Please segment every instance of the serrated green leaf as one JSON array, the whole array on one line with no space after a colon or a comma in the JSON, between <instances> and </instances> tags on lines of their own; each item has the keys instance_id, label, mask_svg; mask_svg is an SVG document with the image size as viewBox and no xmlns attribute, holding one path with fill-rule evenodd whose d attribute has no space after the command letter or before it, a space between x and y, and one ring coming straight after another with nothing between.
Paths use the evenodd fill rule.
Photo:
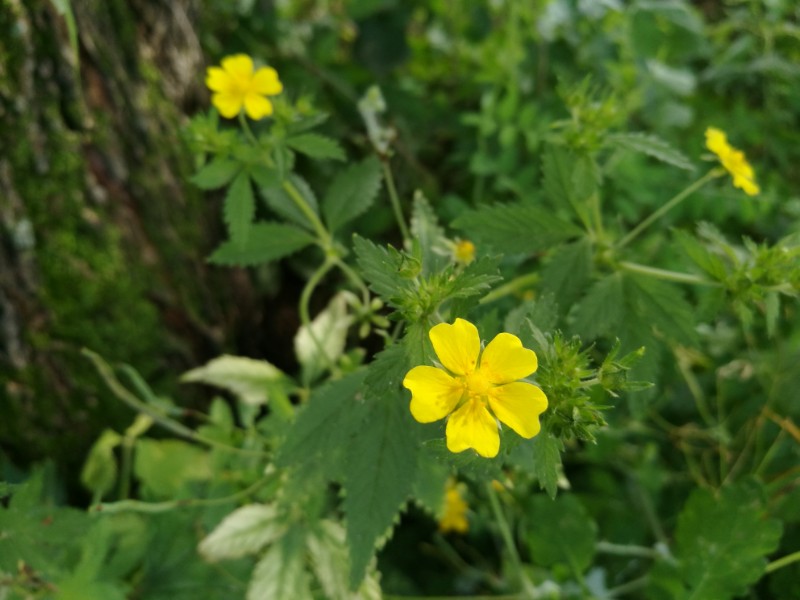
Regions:
<instances>
[{"instance_id":1,"label":"serrated green leaf","mask_svg":"<svg viewBox=\"0 0 800 600\"><path fill-rule=\"evenodd\" d=\"M574 314L573 331L586 339L593 339L608 333L613 333L615 328L621 323L625 315L625 304L623 278L620 273L615 273L596 282L576 307Z\"/></svg>"},{"instance_id":2,"label":"serrated green leaf","mask_svg":"<svg viewBox=\"0 0 800 600\"><path fill-rule=\"evenodd\" d=\"M557 564L569 565L575 573L582 573L591 563L594 555L597 532L597 526L574 494L565 494L554 500L538 495L529 500L528 511L527 542L534 564L545 567L551 567Z\"/></svg>"},{"instance_id":3,"label":"serrated green leaf","mask_svg":"<svg viewBox=\"0 0 800 600\"><path fill-rule=\"evenodd\" d=\"M543 291L552 294L563 312L568 312L570 306L575 303L588 286L592 270L592 259L591 244L588 238L584 237L574 242L560 246L552 253L541 273L541 287Z\"/></svg>"},{"instance_id":4,"label":"serrated green leaf","mask_svg":"<svg viewBox=\"0 0 800 600\"><path fill-rule=\"evenodd\" d=\"M363 401L359 409L360 420L359 434L354 436L346 453L344 485L345 489L344 507L347 520L347 536L351 559L350 586L355 590L363 579L366 568L377 546L391 529L401 508L411 494L417 473L418 451L416 424L411 417L405 393L401 390L400 383L407 369L403 349L398 343L380 354L368 369Z\"/></svg>"},{"instance_id":5,"label":"serrated green leaf","mask_svg":"<svg viewBox=\"0 0 800 600\"><path fill-rule=\"evenodd\" d=\"M255 213L255 202L249 176L245 173L240 173L234 180L228 191L224 201L224 219L228 227L229 236L233 244L239 248L243 248L247 244Z\"/></svg>"},{"instance_id":6,"label":"serrated green leaf","mask_svg":"<svg viewBox=\"0 0 800 600\"><path fill-rule=\"evenodd\" d=\"M481 259L474 261L462 270L448 277L449 281L444 285L440 291L443 299L467 298L487 292L494 283L502 280L498 270L499 259L495 257L482 257Z\"/></svg>"},{"instance_id":7,"label":"serrated green leaf","mask_svg":"<svg viewBox=\"0 0 800 600\"><path fill-rule=\"evenodd\" d=\"M583 224L590 223L588 199L597 191L598 179L597 170L589 156L575 154L565 147L552 145L546 148L542 163L544 191L555 207L570 206Z\"/></svg>"},{"instance_id":8,"label":"serrated green leaf","mask_svg":"<svg viewBox=\"0 0 800 600\"><path fill-rule=\"evenodd\" d=\"M521 468L532 471L538 480L540 488L545 490L551 499L556 498L558 481L561 475L561 453L564 444L557 438L544 431L533 438L530 443L522 442L513 447L509 456L509 460Z\"/></svg>"},{"instance_id":9,"label":"serrated green leaf","mask_svg":"<svg viewBox=\"0 0 800 600\"><path fill-rule=\"evenodd\" d=\"M633 275L625 275L624 280L624 290L626 306L635 313L638 319L657 329L667 337L684 344L691 345L696 341L695 320L694 311L676 287L668 283L649 277Z\"/></svg>"},{"instance_id":10,"label":"serrated green leaf","mask_svg":"<svg viewBox=\"0 0 800 600\"><path fill-rule=\"evenodd\" d=\"M423 275L439 272L450 262L449 256L450 252L447 246L448 241L435 213L429 202L421 192L417 191L414 196L410 226L412 238L418 247L421 258Z\"/></svg>"},{"instance_id":11,"label":"serrated green leaf","mask_svg":"<svg viewBox=\"0 0 800 600\"><path fill-rule=\"evenodd\" d=\"M308 464L321 459L318 463L331 479L337 479L340 475L336 457L349 442L349 436L360 424L360 417L355 411L355 399L364 382L367 372L366 368L344 376L339 380L322 386L314 390L308 402L300 411L278 452L276 462L278 466L287 467Z\"/></svg>"},{"instance_id":12,"label":"serrated green leaf","mask_svg":"<svg viewBox=\"0 0 800 600\"><path fill-rule=\"evenodd\" d=\"M530 339L531 333L529 325L535 325L539 330L548 331L554 329L558 320L558 305L553 294L547 293L534 300L526 301L510 311L506 317L504 324L504 331L511 333L520 337L525 346L525 340Z\"/></svg>"},{"instance_id":13,"label":"serrated green leaf","mask_svg":"<svg viewBox=\"0 0 800 600\"><path fill-rule=\"evenodd\" d=\"M414 497L419 505L423 508L433 517L438 517L442 511L444 504L446 483L450 475L450 469L446 463L429 460L420 460L418 474L413 491Z\"/></svg>"},{"instance_id":14,"label":"serrated green leaf","mask_svg":"<svg viewBox=\"0 0 800 600\"><path fill-rule=\"evenodd\" d=\"M727 270L724 262L721 257L713 253L695 237L683 231L676 230L673 235L680 246L691 260L703 271L716 280L721 281L725 279L727 275Z\"/></svg>"},{"instance_id":15,"label":"serrated green leaf","mask_svg":"<svg viewBox=\"0 0 800 600\"><path fill-rule=\"evenodd\" d=\"M304 133L288 138L286 141L287 145L293 149L312 158L319 159L330 159L344 161L345 157L344 151L338 142L326 136L314 133Z\"/></svg>"},{"instance_id":16,"label":"serrated green leaf","mask_svg":"<svg viewBox=\"0 0 800 600\"><path fill-rule=\"evenodd\" d=\"M259 190L268 207L280 216L313 232L313 226L304 212L299 207L296 201L287 191L285 185L281 183L273 187L260 187ZM318 202L313 191L304 179L295 174L290 174L287 179L288 183L292 185L308 206L315 214L319 214Z\"/></svg>"},{"instance_id":17,"label":"serrated green leaf","mask_svg":"<svg viewBox=\"0 0 800 600\"><path fill-rule=\"evenodd\" d=\"M202 167L198 173L191 177L190 181L201 189L208 190L220 188L229 183L239 172L242 167L241 163L232 159L217 157Z\"/></svg>"},{"instance_id":18,"label":"serrated green leaf","mask_svg":"<svg viewBox=\"0 0 800 600\"><path fill-rule=\"evenodd\" d=\"M354 249L358 264L371 289L381 296L384 300L396 307L402 307L401 299L409 294L413 288L412 282L401 274L404 264L403 255L391 246L380 247L362 237L354 235Z\"/></svg>"},{"instance_id":19,"label":"serrated green leaf","mask_svg":"<svg viewBox=\"0 0 800 600\"><path fill-rule=\"evenodd\" d=\"M581 230L573 224L556 217L553 213L526 202L512 204L488 206L463 213L453 222L454 226L467 232L469 238L480 244L485 244L502 253L530 253L542 250L581 234Z\"/></svg>"},{"instance_id":20,"label":"serrated green leaf","mask_svg":"<svg viewBox=\"0 0 800 600\"><path fill-rule=\"evenodd\" d=\"M203 557L211 561L236 558L255 553L283 536L287 530L286 520L274 505L252 504L238 508L231 513L207 536L199 543L198 550Z\"/></svg>"},{"instance_id":21,"label":"serrated green leaf","mask_svg":"<svg viewBox=\"0 0 800 600\"><path fill-rule=\"evenodd\" d=\"M224 355L209 361L206 365L190 370L181 376L181 382L198 382L222 388L230 391L246 404L257 405L267 402L270 388L286 378L285 374L276 367L267 361L228 355Z\"/></svg>"},{"instance_id":22,"label":"serrated green leaf","mask_svg":"<svg viewBox=\"0 0 800 600\"><path fill-rule=\"evenodd\" d=\"M691 591L686 600L724 600L746 593L748 586L756 582L763 575L767 556L777 548L782 529L780 521L765 517L762 487L754 480L747 480L722 489L716 497L709 491L700 489L693 492L678 518L676 534L676 554L680 561L680 573Z\"/></svg>"},{"instance_id":23,"label":"serrated green leaf","mask_svg":"<svg viewBox=\"0 0 800 600\"><path fill-rule=\"evenodd\" d=\"M337 175L331 184L322 201L322 211L326 222L331 232L338 230L341 226L359 216L371 206L377 196L381 186L381 164L377 158L371 157L359 163L351 165Z\"/></svg>"},{"instance_id":24,"label":"serrated green leaf","mask_svg":"<svg viewBox=\"0 0 800 600\"><path fill-rule=\"evenodd\" d=\"M619 134L608 135L607 139L610 143L619 147L645 154L665 163L670 164L678 168L694 172L695 168L689 158L676 149L669 145L666 141L655 135L638 132L635 133Z\"/></svg>"},{"instance_id":25,"label":"serrated green leaf","mask_svg":"<svg viewBox=\"0 0 800 600\"><path fill-rule=\"evenodd\" d=\"M257 265L273 261L293 253L309 245L315 241L312 235L292 225L273 223L258 223L252 226L246 244L240 247L231 241L222 244L208 259L211 263L222 265L245 266Z\"/></svg>"},{"instance_id":26,"label":"serrated green leaf","mask_svg":"<svg viewBox=\"0 0 800 600\"><path fill-rule=\"evenodd\" d=\"M309 578L305 568L304 551L305 553L304 531L300 529L293 529L276 543L271 546L257 564L249 584L246 596L247 600L273 600L280 599L305 600L313 600L310 588Z\"/></svg>"}]
</instances>

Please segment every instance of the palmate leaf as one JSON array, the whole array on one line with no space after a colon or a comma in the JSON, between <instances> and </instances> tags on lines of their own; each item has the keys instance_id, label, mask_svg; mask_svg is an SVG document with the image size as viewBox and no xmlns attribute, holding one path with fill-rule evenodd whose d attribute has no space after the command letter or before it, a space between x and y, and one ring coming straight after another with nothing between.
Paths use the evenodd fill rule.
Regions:
<instances>
[{"instance_id":1,"label":"palmate leaf","mask_svg":"<svg viewBox=\"0 0 800 600\"><path fill-rule=\"evenodd\" d=\"M664 140L655 135L636 132L637 133L617 134L613 134L607 137L608 142L619 147L631 150L648 155L660 161L674 166L683 170L694 171L695 167L689 159L679 151L671 146Z\"/></svg>"},{"instance_id":2,"label":"palmate leaf","mask_svg":"<svg viewBox=\"0 0 800 600\"><path fill-rule=\"evenodd\" d=\"M583 572L591 563L595 550L597 527L580 502L574 494L565 494L554 500L538 495L531 498L528 507L527 541L534 564L538 566L551 567L557 564L569 565L577 574Z\"/></svg>"},{"instance_id":3,"label":"palmate leaf","mask_svg":"<svg viewBox=\"0 0 800 600\"><path fill-rule=\"evenodd\" d=\"M521 202L512 204L485 206L475 210L465 212L454 221L454 226L467 232L468 237L480 244L485 244L502 253L511 254L533 253L550 247L561 242L580 235L581 230L571 223L555 216L552 212L538 207L528 202Z\"/></svg>"},{"instance_id":4,"label":"palmate leaf","mask_svg":"<svg viewBox=\"0 0 800 600\"><path fill-rule=\"evenodd\" d=\"M250 179L247 173L242 172L237 175L229 189L224 201L224 218L232 243L238 248L243 248L247 243L255 214L255 202Z\"/></svg>"},{"instance_id":5,"label":"palmate leaf","mask_svg":"<svg viewBox=\"0 0 800 600\"><path fill-rule=\"evenodd\" d=\"M313 243L315 239L311 234L292 225L266 222L254 224L251 229L246 243L241 246L232 241L225 242L208 258L209 262L220 265L249 266L266 263L283 257L293 253Z\"/></svg>"},{"instance_id":6,"label":"palmate leaf","mask_svg":"<svg viewBox=\"0 0 800 600\"><path fill-rule=\"evenodd\" d=\"M417 429L408 409L406 393L399 385L408 368L402 345L396 344L380 354L369 367L362 403L359 410L361 418L358 435L354 436L346 453L344 485L345 491L344 507L347 520L347 537L350 553L350 585L354 590L360 584L377 545L382 542L396 521L399 511L411 493L416 479L418 460L418 448Z\"/></svg>"},{"instance_id":7,"label":"palmate leaf","mask_svg":"<svg viewBox=\"0 0 800 600\"><path fill-rule=\"evenodd\" d=\"M314 133L303 133L298 135L291 137L286 140L287 145L293 149L312 158L319 159L330 159L342 161L345 160L345 155L343 150L339 143L328 137Z\"/></svg>"},{"instance_id":8,"label":"palmate leaf","mask_svg":"<svg viewBox=\"0 0 800 600\"><path fill-rule=\"evenodd\" d=\"M381 167L380 162L377 158L371 157L362 162L350 166L338 174L331 184L322 201L322 211L326 222L331 232L335 231L343 225L359 216L371 206L380 191L381 181Z\"/></svg>"},{"instance_id":9,"label":"palmate leaf","mask_svg":"<svg viewBox=\"0 0 800 600\"><path fill-rule=\"evenodd\" d=\"M679 516L676 534L676 553L679 563L671 582L668 572L661 570L656 581L661 597L691 600L725 600L742 594L763 575L767 556L777 548L782 529L780 521L765 517L762 485L754 480L746 480L721 490L716 496L709 491L700 489L693 492Z\"/></svg>"}]
</instances>

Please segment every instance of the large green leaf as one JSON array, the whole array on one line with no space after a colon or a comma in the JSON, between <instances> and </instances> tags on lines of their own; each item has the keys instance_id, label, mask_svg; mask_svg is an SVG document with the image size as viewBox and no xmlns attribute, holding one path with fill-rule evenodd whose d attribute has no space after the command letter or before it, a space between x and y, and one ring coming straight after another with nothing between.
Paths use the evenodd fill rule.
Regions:
<instances>
[{"instance_id":1,"label":"large green leaf","mask_svg":"<svg viewBox=\"0 0 800 600\"><path fill-rule=\"evenodd\" d=\"M345 464L345 494L344 507L347 520L347 536L351 559L350 584L353 589L358 587L377 545L384 541L396 521L400 509L411 494L417 473L418 449L417 425L408 411L406 394L401 390L400 383L407 369L403 348L398 344L385 351L370 365L359 411L360 417L359 434L354 436L348 449Z\"/></svg>"},{"instance_id":2,"label":"large green leaf","mask_svg":"<svg viewBox=\"0 0 800 600\"><path fill-rule=\"evenodd\" d=\"M563 245L555 249L541 272L541 289L552 294L562 313L568 312L570 307L585 291L588 286L592 268L592 259L591 244L588 238L584 237L574 242Z\"/></svg>"},{"instance_id":3,"label":"large green leaf","mask_svg":"<svg viewBox=\"0 0 800 600\"><path fill-rule=\"evenodd\" d=\"M571 329L586 339L592 339L608 333L613 333L615 328L621 323L626 311L624 293L623 277L619 272L599 280L595 283L574 311L574 322Z\"/></svg>"},{"instance_id":4,"label":"large green leaf","mask_svg":"<svg viewBox=\"0 0 800 600\"><path fill-rule=\"evenodd\" d=\"M454 226L467 232L469 238L480 244L485 244L502 253L533 253L550 247L561 242L580 235L581 230L570 222L562 220L549 211L527 202L521 202L512 204L485 206L475 210L465 212L454 221Z\"/></svg>"},{"instance_id":5,"label":"large green leaf","mask_svg":"<svg viewBox=\"0 0 800 600\"><path fill-rule=\"evenodd\" d=\"M679 151L671 146L664 140L655 135L636 132L638 133L617 134L613 134L607 137L608 142L619 147L631 150L648 155L658 160L682 169L690 171L694 171L695 167L689 159Z\"/></svg>"},{"instance_id":6,"label":"large green leaf","mask_svg":"<svg viewBox=\"0 0 800 600\"><path fill-rule=\"evenodd\" d=\"M543 157L543 180L545 193L555 207L560 208L566 206L571 207L583 224L590 222L590 210L589 201L592 195L597 193L598 176L596 167L588 156L576 154L563 146L549 145Z\"/></svg>"},{"instance_id":7,"label":"large green leaf","mask_svg":"<svg viewBox=\"0 0 800 600\"><path fill-rule=\"evenodd\" d=\"M706 490L696 490L690 497L679 516L676 534L676 553L680 561L679 571L690 591L684 598L688 600L724 600L746 593L748 587L763 575L767 556L777 548L782 528L779 520L768 518L765 513L762 487L754 480L747 480L725 488L715 495Z\"/></svg>"},{"instance_id":8,"label":"large green leaf","mask_svg":"<svg viewBox=\"0 0 800 600\"><path fill-rule=\"evenodd\" d=\"M314 236L292 225L276 223L258 223L252 226L246 243L241 246L232 241L225 242L210 256L209 262L222 265L243 266L249 266L261 264L276 260L293 253L309 245L314 242Z\"/></svg>"},{"instance_id":9,"label":"large green leaf","mask_svg":"<svg viewBox=\"0 0 800 600\"><path fill-rule=\"evenodd\" d=\"M551 567L557 564L568 565L575 574L582 573L591 563L594 555L597 531L596 525L574 494L564 494L554 500L540 495L533 496L529 502L527 512L528 516L527 537L528 545L534 564L545 567Z\"/></svg>"},{"instance_id":10,"label":"large green leaf","mask_svg":"<svg viewBox=\"0 0 800 600\"><path fill-rule=\"evenodd\" d=\"M229 189L224 202L224 217L232 243L239 248L243 248L247 243L255 214L255 202L250 179L247 173L243 172L238 174Z\"/></svg>"},{"instance_id":11,"label":"large green leaf","mask_svg":"<svg viewBox=\"0 0 800 600\"><path fill-rule=\"evenodd\" d=\"M328 189L322 201L322 211L330 231L335 231L343 225L359 216L371 206L378 194L381 184L381 167L380 162L377 158L371 157L360 163L351 165L337 175Z\"/></svg>"},{"instance_id":12,"label":"large green leaf","mask_svg":"<svg viewBox=\"0 0 800 600\"><path fill-rule=\"evenodd\" d=\"M626 274L624 278L624 295L627 308L634 313L640 321L647 323L668 338L687 345L691 345L695 343L697 336L695 329L695 314L691 306L684 298L679 289L669 283L650 277Z\"/></svg>"},{"instance_id":13,"label":"large green leaf","mask_svg":"<svg viewBox=\"0 0 800 600\"><path fill-rule=\"evenodd\" d=\"M383 247L378 246L370 241L356 235L354 239L354 248L359 266L371 289L381 296L384 300L397 307L401 307L403 298L407 296L413 290L413 283L408 277L404 276L404 270L409 259L391 246Z\"/></svg>"},{"instance_id":14,"label":"large green leaf","mask_svg":"<svg viewBox=\"0 0 800 600\"><path fill-rule=\"evenodd\" d=\"M213 160L202 167L200 171L191 178L192 183L203 189L207 190L220 188L226 185L235 177L242 167L241 163L231 159L218 157Z\"/></svg>"}]
</instances>

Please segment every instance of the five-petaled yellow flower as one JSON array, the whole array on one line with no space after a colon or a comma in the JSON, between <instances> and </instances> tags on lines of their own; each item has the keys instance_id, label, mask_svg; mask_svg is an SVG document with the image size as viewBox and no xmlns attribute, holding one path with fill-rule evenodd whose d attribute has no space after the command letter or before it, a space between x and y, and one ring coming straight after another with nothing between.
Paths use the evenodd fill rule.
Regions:
<instances>
[{"instance_id":1,"label":"five-petaled yellow flower","mask_svg":"<svg viewBox=\"0 0 800 600\"><path fill-rule=\"evenodd\" d=\"M283 88L276 71L270 67L262 67L256 70L250 57L241 53L222 59L220 67L209 67L207 71L206 84L213 93L212 103L224 118L233 118L239 115L243 109L250 119L258 120L273 113L273 104L267 97L282 93Z\"/></svg>"},{"instance_id":2,"label":"five-petaled yellow flower","mask_svg":"<svg viewBox=\"0 0 800 600\"><path fill-rule=\"evenodd\" d=\"M536 371L538 364L536 354L531 350L524 348L519 338L509 333L500 333L481 351L481 342L477 328L466 320L456 319L453 325L445 323L434 326L428 334L443 368L419 366L409 370L402 383L412 394L410 409L414 418L421 423L434 422L449 415L446 427L447 448L454 454L473 447L481 456L490 458L498 455L500 442L497 419L525 438L531 438L540 432L539 415L545 411L548 403L543 391L530 383L518 381Z\"/></svg>"},{"instance_id":3,"label":"five-petaled yellow flower","mask_svg":"<svg viewBox=\"0 0 800 600\"><path fill-rule=\"evenodd\" d=\"M467 517L468 506L462 495L461 489L458 483L451 478L447 481L442 515L439 521L439 529L443 534L452 531L459 533L466 533L469 528Z\"/></svg>"},{"instance_id":4,"label":"five-petaled yellow flower","mask_svg":"<svg viewBox=\"0 0 800 600\"><path fill-rule=\"evenodd\" d=\"M760 189L755 180L754 171L746 159L743 152L729 145L725 132L709 126L705 133L707 148L716 154L723 166L732 177L734 186L743 190L746 194L753 196L759 193Z\"/></svg>"}]
</instances>

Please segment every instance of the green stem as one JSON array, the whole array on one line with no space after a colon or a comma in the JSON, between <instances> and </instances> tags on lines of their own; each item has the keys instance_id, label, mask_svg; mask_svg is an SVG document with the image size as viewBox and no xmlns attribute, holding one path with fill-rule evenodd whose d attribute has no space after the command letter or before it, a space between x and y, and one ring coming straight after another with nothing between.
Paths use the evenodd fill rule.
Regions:
<instances>
[{"instance_id":1,"label":"green stem","mask_svg":"<svg viewBox=\"0 0 800 600\"><path fill-rule=\"evenodd\" d=\"M514 541L510 527L501 507L499 499L495 490L489 482L486 486L492 510L503 540L509 555L518 579L524 592L529 592L535 588L523 570L522 562Z\"/></svg>"},{"instance_id":2,"label":"green stem","mask_svg":"<svg viewBox=\"0 0 800 600\"><path fill-rule=\"evenodd\" d=\"M240 112L238 116L240 125L245 134L252 143L258 147L259 143L252 131L245 115L244 112Z\"/></svg>"},{"instance_id":3,"label":"green stem","mask_svg":"<svg viewBox=\"0 0 800 600\"><path fill-rule=\"evenodd\" d=\"M710 287L722 287L720 283L705 278L701 276L657 268L626 261L622 261L616 264L623 270L664 280L690 284L702 285Z\"/></svg>"},{"instance_id":4,"label":"green stem","mask_svg":"<svg viewBox=\"0 0 800 600\"><path fill-rule=\"evenodd\" d=\"M765 573L769 573L773 572L790 564L800 561L800 550L793 553L771 562L765 567Z\"/></svg>"},{"instance_id":5,"label":"green stem","mask_svg":"<svg viewBox=\"0 0 800 600\"><path fill-rule=\"evenodd\" d=\"M362 301L365 306L369 305L370 297L370 293L368 287L360 276L345 262L339 256L333 256L332 259L336 266L350 279L353 284L359 288L362 294Z\"/></svg>"},{"instance_id":6,"label":"green stem","mask_svg":"<svg viewBox=\"0 0 800 600\"><path fill-rule=\"evenodd\" d=\"M332 248L332 241L330 235L317 215L311 208L293 183L287 179L282 182L283 188L307 218L317 234L320 243L326 253L330 253Z\"/></svg>"},{"instance_id":7,"label":"green stem","mask_svg":"<svg viewBox=\"0 0 800 600\"><path fill-rule=\"evenodd\" d=\"M715 168L676 195L651 214L617 243L615 248L619 249L627 245L637 237L652 224L694 192L711 180L724 174L723 169Z\"/></svg>"},{"instance_id":8,"label":"green stem","mask_svg":"<svg viewBox=\"0 0 800 600\"><path fill-rule=\"evenodd\" d=\"M382 159L383 173L393 210L402 236L405 242L410 242L411 238L410 232L406 224L402 211L399 198L394 181L393 175L388 159Z\"/></svg>"},{"instance_id":9,"label":"green stem","mask_svg":"<svg viewBox=\"0 0 800 600\"><path fill-rule=\"evenodd\" d=\"M646 575L637 579L630 581L608 590L608 597L615 598L646 587L650 580L649 575Z\"/></svg>"},{"instance_id":10,"label":"green stem","mask_svg":"<svg viewBox=\"0 0 800 600\"><path fill-rule=\"evenodd\" d=\"M202 436L191 429L165 415L154 408L144 403L126 389L115 376L110 366L96 353L84 348L80 352L89 359L107 386L116 397L136 411L147 415L164 428L181 437L212 447L232 452L254 456L263 456L267 453L262 451L239 448Z\"/></svg>"},{"instance_id":11,"label":"green stem","mask_svg":"<svg viewBox=\"0 0 800 600\"><path fill-rule=\"evenodd\" d=\"M101 503L93 505L90 510L95 512L112 513L126 512L159 513L181 508L222 505L237 501L250 496L256 491L270 481L271 477L267 476L257 481L245 489L228 496L208 499L201 499L193 498L151 503L134 500L126 500L110 503Z\"/></svg>"},{"instance_id":12,"label":"green stem","mask_svg":"<svg viewBox=\"0 0 800 600\"><path fill-rule=\"evenodd\" d=\"M663 558L660 553L652 548L643 546L624 544L619 544L603 541L599 541L596 545L596 552L621 556L634 556L655 559Z\"/></svg>"},{"instance_id":13,"label":"green stem","mask_svg":"<svg viewBox=\"0 0 800 600\"><path fill-rule=\"evenodd\" d=\"M311 320L309 310L310 300L314 290L326 274L336 264L334 258L328 256L324 262L311 276L302 291L299 303L299 313L302 326L306 328L323 361L325 361L328 367L332 369L334 365L331 362L321 342L316 336L311 325Z\"/></svg>"},{"instance_id":14,"label":"green stem","mask_svg":"<svg viewBox=\"0 0 800 600\"><path fill-rule=\"evenodd\" d=\"M519 276L487 293L479 302L481 305L490 303L509 295L531 286L539 281L540 275L537 273L530 273Z\"/></svg>"}]
</instances>

